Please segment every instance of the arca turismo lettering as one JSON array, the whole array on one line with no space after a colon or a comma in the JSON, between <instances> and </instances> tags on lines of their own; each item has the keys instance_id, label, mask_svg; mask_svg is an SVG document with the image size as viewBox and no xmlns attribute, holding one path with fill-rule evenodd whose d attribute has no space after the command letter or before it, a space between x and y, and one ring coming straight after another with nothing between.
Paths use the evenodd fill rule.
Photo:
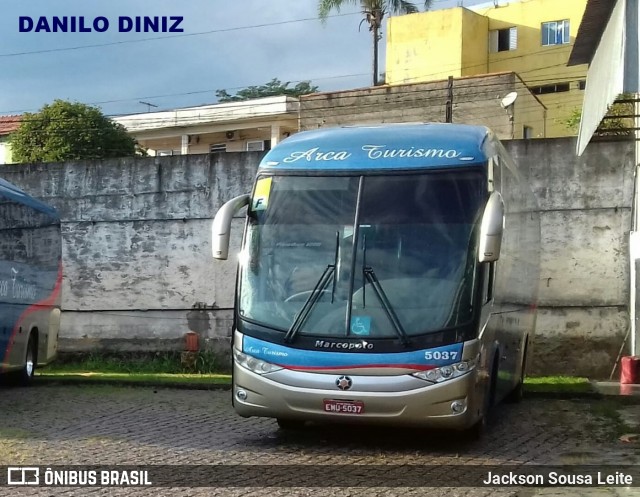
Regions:
<instances>
[{"instance_id":1,"label":"arca turismo lettering","mask_svg":"<svg viewBox=\"0 0 640 497\"><path fill-rule=\"evenodd\" d=\"M342 161L351 157L351 153L344 151L320 151L319 147L318 147L304 151L292 152L290 155L283 159L283 162L288 163L296 162L301 160L305 160L309 162L314 161Z\"/></svg>"},{"instance_id":2,"label":"arca turismo lettering","mask_svg":"<svg viewBox=\"0 0 640 497\"><path fill-rule=\"evenodd\" d=\"M455 159L460 157L462 153L454 149L421 148L417 147L412 147L405 149L401 149L389 148L385 145L363 145L362 149L367 155L368 159L373 160L388 158L440 158ZM343 161L349 159L353 154L345 150L321 150L317 147L304 151L298 151L292 152L286 157L282 161L286 163L293 163L299 161L315 162L320 161Z\"/></svg>"},{"instance_id":3,"label":"arca turismo lettering","mask_svg":"<svg viewBox=\"0 0 640 497\"><path fill-rule=\"evenodd\" d=\"M421 148L413 147L406 149L390 149L383 145L365 145L361 148L367 153L368 158L374 160L382 158L445 158L454 159L460 157L462 154L458 151L451 149L447 150L443 149L427 148Z\"/></svg>"},{"instance_id":4,"label":"arca turismo lettering","mask_svg":"<svg viewBox=\"0 0 640 497\"><path fill-rule=\"evenodd\" d=\"M109 30L111 25L109 19L103 16L98 16L94 18L85 18L85 16L42 16L38 17L24 16L19 16L19 32L49 32L76 33L105 32ZM119 16L117 22L113 24L119 32L158 33L181 33L185 30L180 26L184 18L180 16Z\"/></svg>"}]
</instances>

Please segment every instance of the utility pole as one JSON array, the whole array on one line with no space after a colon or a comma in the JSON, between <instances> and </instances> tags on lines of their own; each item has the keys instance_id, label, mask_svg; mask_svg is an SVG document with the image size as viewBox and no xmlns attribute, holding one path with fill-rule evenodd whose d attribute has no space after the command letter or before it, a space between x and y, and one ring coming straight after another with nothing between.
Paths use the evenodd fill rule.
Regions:
<instances>
[{"instance_id":1,"label":"utility pole","mask_svg":"<svg viewBox=\"0 0 640 497\"><path fill-rule=\"evenodd\" d=\"M147 112L149 112L151 111L151 107L157 108L158 106L147 102L141 101L139 101L140 104L147 105Z\"/></svg>"},{"instance_id":2,"label":"utility pole","mask_svg":"<svg viewBox=\"0 0 640 497\"><path fill-rule=\"evenodd\" d=\"M445 118L446 123L453 123L453 76L449 76L448 81L448 93L446 105Z\"/></svg>"}]
</instances>

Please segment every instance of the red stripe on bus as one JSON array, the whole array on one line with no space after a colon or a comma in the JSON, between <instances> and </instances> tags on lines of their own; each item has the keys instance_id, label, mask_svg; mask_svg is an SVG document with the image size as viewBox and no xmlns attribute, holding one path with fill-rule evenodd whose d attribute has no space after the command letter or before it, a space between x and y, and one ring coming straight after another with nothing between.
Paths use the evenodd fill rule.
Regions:
<instances>
[{"instance_id":1,"label":"red stripe on bus","mask_svg":"<svg viewBox=\"0 0 640 497\"><path fill-rule=\"evenodd\" d=\"M439 366L428 365L406 364L381 364L359 365L352 365L342 366L338 365L334 366L313 366L309 367L305 366L300 366L277 364L281 367L294 370L338 370L351 369L374 368L387 368L420 370L425 371L435 369Z\"/></svg>"},{"instance_id":2,"label":"red stripe on bus","mask_svg":"<svg viewBox=\"0 0 640 497\"><path fill-rule=\"evenodd\" d=\"M62 264L60 261L58 269L58 272L54 288L49 296L44 299L29 306L18 318L15 324L8 342L3 361L6 370L6 365L14 343L14 339L20 328L22 321L29 315L39 310L43 307L52 307L55 303L61 292L62 280Z\"/></svg>"}]
</instances>

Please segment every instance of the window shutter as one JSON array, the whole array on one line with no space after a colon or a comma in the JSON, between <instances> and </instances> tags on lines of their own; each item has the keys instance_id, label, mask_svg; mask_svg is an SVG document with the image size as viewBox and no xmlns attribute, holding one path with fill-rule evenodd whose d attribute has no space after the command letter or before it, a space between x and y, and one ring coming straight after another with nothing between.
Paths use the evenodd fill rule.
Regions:
<instances>
[{"instance_id":1,"label":"window shutter","mask_svg":"<svg viewBox=\"0 0 640 497\"><path fill-rule=\"evenodd\" d=\"M563 32L564 34L562 42L565 43L570 43L570 22L569 20L565 20L564 22L563 20Z\"/></svg>"},{"instance_id":2,"label":"window shutter","mask_svg":"<svg viewBox=\"0 0 640 497\"><path fill-rule=\"evenodd\" d=\"M509 38L509 50L516 50L517 48L517 27L512 27L511 29L510 27Z\"/></svg>"},{"instance_id":3,"label":"window shutter","mask_svg":"<svg viewBox=\"0 0 640 497\"><path fill-rule=\"evenodd\" d=\"M498 31L494 30L489 32L489 47L490 53L494 53L498 52Z\"/></svg>"}]
</instances>

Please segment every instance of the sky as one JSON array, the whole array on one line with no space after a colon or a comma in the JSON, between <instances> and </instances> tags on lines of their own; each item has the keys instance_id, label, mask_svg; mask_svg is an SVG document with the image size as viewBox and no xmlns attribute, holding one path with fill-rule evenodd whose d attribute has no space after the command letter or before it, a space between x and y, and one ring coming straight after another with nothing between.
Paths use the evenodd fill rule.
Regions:
<instances>
[{"instance_id":1,"label":"sky","mask_svg":"<svg viewBox=\"0 0 640 497\"><path fill-rule=\"evenodd\" d=\"M356 4L347 6L323 25L317 18L317 0L167 0L0 0L0 116L35 111L57 98L99 106L109 116L216 103L215 90L225 89L231 93L247 86L264 84L274 78L295 83L308 79L322 91L365 87L371 84L371 36L365 24L358 30L362 17ZM103 16L110 22L106 32L20 32L20 17L30 17L36 24L42 16L51 24L53 16L84 16L86 25L91 26L95 18ZM120 32L118 19L125 16L181 16L184 33L148 33ZM434 0L432 9L447 8L460 4L460 0ZM380 45L381 72L384 72L384 38ZM463 0L464 7L477 4L480 0Z\"/></svg>"}]
</instances>

